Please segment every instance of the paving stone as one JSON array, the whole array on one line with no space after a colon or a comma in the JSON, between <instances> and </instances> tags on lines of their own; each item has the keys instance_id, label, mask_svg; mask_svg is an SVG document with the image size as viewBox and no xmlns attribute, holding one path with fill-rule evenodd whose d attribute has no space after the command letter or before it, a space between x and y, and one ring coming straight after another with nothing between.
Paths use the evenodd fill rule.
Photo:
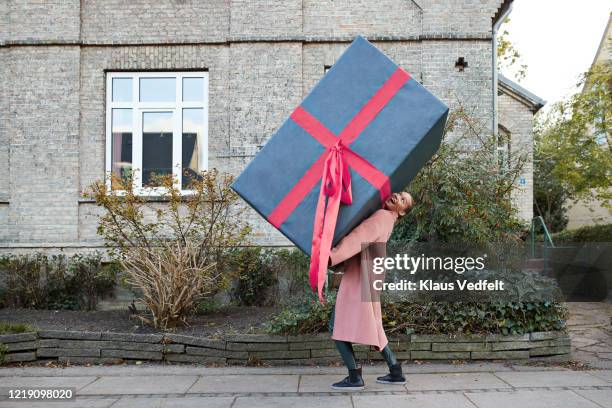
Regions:
<instances>
[{"instance_id":1,"label":"paving stone","mask_svg":"<svg viewBox=\"0 0 612 408\"><path fill-rule=\"evenodd\" d=\"M413 343L398 343L400 344L390 343L389 345L393 351L412 351L410 350L426 351L431 350L432 343L428 342L417 342Z\"/></svg>"},{"instance_id":2,"label":"paving stone","mask_svg":"<svg viewBox=\"0 0 612 408\"><path fill-rule=\"evenodd\" d=\"M165 339L170 341L174 343L180 343L184 344L209 348L220 349L222 350L226 348L226 340L203 338L183 335L177 334L165 334Z\"/></svg>"},{"instance_id":3,"label":"paving stone","mask_svg":"<svg viewBox=\"0 0 612 408\"><path fill-rule=\"evenodd\" d=\"M312 349L314 350L310 350L310 353L311 357L315 358L320 357L335 357L339 355L339 353L337 349Z\"/></svg>"},{"instance_id":4,"label":"paving stone","mask_svg":"<svg viewBox=\"0 0 612 408\"><path fill-rule=\"evenodd\" d=\"M289 343L241 343L227 342L226 347L227 350L240 351L257 351L280 350L289 350ZM296 344L304 344L302 343L293 343Z\"/></svg>"},{"instance_id":5,"label":"paving stone","mask_svg":"<svg viewBox=\"0 0 612 408\"><path fill-rule=\"evenodd\" d=\"M166 353L184 353L186 348L186 346L182 344L167 344L163 345L163 352Z\"/></svg>"},{"instance_id":6,"label":"paving stone","mask_svg":"<svg viewBox=\"0 0 612 408\"><path fill-rule=\"evenodd\" d=\"M46 330L38 331L38 337L42 338L63 339L91 340L100 340L102 334L99 332L75 331Z\"/></svg>"},{"instance_id":7,"label":"paving stone","mask_svg":"<svg viewBox=\"0 0 612 408\"><path fill-rule=\"evenodd\" d=\"M196 383L189 389L189 393L220 393L229 392L233 393L254 392L276 393L277 392L297 392L299 375L282 375L254 374L252 375L226 375L204 376L198 379Z\"/></svg>"},{"instance_id":8,"label":"paving stone","mask_svg":"<svg viewBox=\"0 0 612 408\"><path fill-rule=\"evenodd\" d=\"M505 335L501 334L489 334L485 336L487 342L507 342L526 341L530 341L530 336L528 332L524 334Z\"/></svg>"},{"instance_id":9,"label":"paving stone","mask_svg":"<svg viewBox=\"0 0 612 408\"><path fill-rule=\"evenodd\" d=\"M97 377L93 376L12 376L10 377L2 377L2 387L1 385L0 390L5 396L7 388L44 388L76 388L77 391L96 380ZM27 405L20 405L26 407Z\"/></svg>"},{"instance_id":10,"label":"paving stone","mask_svg":"<svg viewBox=\"0 0 612 408\"><path fill-rule=\"evenodd\" d=\"M141 334L121 333L117 333L105 332L101 334L101 340L113 340L131 342L158 343L161 343L165 335L151 334Z\"/></svg>"},{"instance_id":11,"label":"paving stone","mask_svg":"<svg viewBox=\"0 0 612 408\"><path fill-rule=\"evenodd\" d=\"M248 352L248 357L255 357L263 360L274 359L288 359L297 358L297 359L310 357L310 350L286 350L284 351L258 351Z\"/></svg>"},{"instance_id":12,"label":"paving stone","mask_svg":"<svg viewBox=\"0 0 612 408\"><path fill-rule=\"evenodd\" d=\"M565 336L566 334L562 332L550 331L546 332L534 332L530 333L530 339L534 341L539 340L546 340L555 339L561 336Z\"/></svg>"},{"instance_id":13,"label":"paving stone","mask_svg":"<svg viewBox=\"0 0 612 408\"><path fill-rule=\"evenodd\" d=\"M186 354L196 355L201 356L220 357L231 358L241 358L245 359L249 357L249 353L245 351L236 351L207 348L187 346L185 350Z\"/></svg>"},{"instance_id":14,"label":"paving stone","mask_svg":"<svg viewBox=\"0 0 612 408\"><path fill-rule=\"evenodd\" d=\"M597 405L574 393L568 390L563 390L553 391L545 390L529 391L524 390L520 391L500 392L474 393L466 393L465 396L471 400L479 408L514 408L518 407L541 408L597 408Z\"/></svg>"},{"instance_id":15,"label":"paving stone","mask_svg":"<svg viewBox=\"0 0 612 408\"><path fill-rule=\"evenodd\" d=\"M109 398L85 398L77 397L67 403L64 401L28 401L26 406L23 401L0 401L0 408L67 408L65 407L73 408L110 408L118 399L113 397Z\"/></svg>"},{"instance_id":16,"label":"paving stone","mask_svg":"<svg viewBox=\"0 0 612 408\"><path fill-rule=\"evenodd\" d=\"M495 375L514 387L531 387L535 385L542 387L599 386L602 385L609 385L606 381L591 375L585 372L569 371L542 371L538 372L495 372Z\"/></svg>"},{"instance_id":17,"label":"paving stone","mask_svg":"<svg viewBox=\"0 0 612 408\"><path fill-rule=\"evenodd\" d=\"M417 360L421 359L425 360L434 359L470 359L470 352L464 352L460 351L454 352L444 352L422 351L411 351L411 358Z\"/></svg>"},{"instance_id":18,"label":"paving stone","mask_svg":"<svg viewBox=\"0 0 612 408\"><path fill-rule=\"evenodd\" d=\"M403 334L394 334L388 337L389 344L390 343L396 343L400 342L409 343L411 342L411 335Z\"/></svg>"},{"instance_id":19,"label":"paving stone","mask_svg":"<svg viewBox=\"0 0 612 408\"><path fill-rule=\"evenodd\" d=\"M529 350L529 355L533 357L538 356L558 355L571 353L571 346L552 346L550 347L543 347L533 348Z\"/></svg>"},{"instance_id":20,"label":"paving stone","mask_svg":"<svg viewBox=\"0 0 612 408\"><path fill-rule=\"evenodd\" d=\"M608 389L604 390L573 390L578 394L583 397L599 405L604 408L612 408L612 390Z\"/></svg>"},{"instance_id":21,"label":"paving stone","mask_svg":"<svg viewBox=\"0 0 612 408\"><path fill-rule=\"evenodd\" d=\"M10 343L4 344L8 352L20 351L29 350L34 350L38 348L38 342L36 341L28 341L26 342L20 342Z\"/></svg>"},{"instance_id":22,"label":"paving stone","mask_svg":"<svg viewBox=\"0 0 612 408\"><path fill-rule=\"evenodd\" d=\"M529 359L530 354L529 350L503 350L501 351L475 351L471 352L471 358L476 360L485 359Z\"/></svg>"},{"instance_id":23,"label":"paving stone","mask_svg":"<svg viewBox=\"0 0 612 408\"><path fill-rule=\"evenodd\" d=\"M411 374L407 376L407 381L406 388L412 391L421 390L460 390L481 389L504 388L510 388L510 386L491 373L444 373L442 374Z\"/></svg>"},{"instance_id":24,"label":"paving stone","mask_svg":"<svg viewBox=\"0 0 612 408\"><path fill-rule=\"evenodd\" d=\"M417 394L413 395L354 395L352 398L354 404L354 408L390 408L394 407L409 408L474 408L474 406L467 398L460 394Z\"/></svg>"},{"instance_id":25,"label":"paving stone","mask_svg":"<svg viewBox=\"0 0 612 408\"><path fill-rule=\"evenodd\" d=\"M482 342L486 341L486 337L482 335L453 335L455 336L441 334L437 335L426 335L413 334L411 337L411 341L416 343L421 342L439 342L437 343L446 342Z\"/></svg>"},{"instance_id":26,"label":"paving stone","mask_svg":"<svg viewBox=\"0 0 612 408\"><path fill-rule=\"evenodd\" d=\"M288 344L290 350L305 350L326 349L336 349L334 342L330 341L311 341L309 342L293 342Z\"/></svg>"},{"instance_id":27,"label":"paving stone","mask_svg":"<svg viewBox=\"0 0 612 408\"><path fill-rule=\"evenodd\" d=\"M186 408L229 408L232 404L234 397L207 397L179 397L159 398L155 397L151 398L121 398L111 407L115 408Z\"/></svg>"},{"instance_id":28,"label":"paving stone","mask_svg":"<svg viewBox=\"0 0 612 408\"><path fill-rule=\"evenodd\" d=\"M162 344L158 344L143 342L113 341L107 340L96 341L84 340L64 340L61 339L57 340L52 340L54 343L56 348L82 348L86 349L93 348L103 349L126 350L151 351L160 351L164 348Z\"/></svg>"},{"instance_id":29,"label":"paving stone","mask_svg":"<svg viewBox=\"0 0 612 408\"><path fill-rule=\"evenodd\" d=\"M6 344L10 343L25 342L37 340L38 337L36 332L27 332L29 333L8 334L0 335L0 343Z\"/></svg>"},{"instance_id":30,"label":"paving stone","mask_svg":"<svg viewBox=\"0 0 612 408\"><path fill-rule=\"evenodd\" d=\"M602 379L608 382L612 383L612 370L591 370L593 371L589 371L589 374Z\"/></svg>"},{"instance_id":31,"label":"paving stone","mask_svg":"<svg viewBox=\"0 0 612 408\"><path fill-rule=\"evenodd\" d=\"M79 391L79 395L111 395L134 394L179 394L186 393L199 377L195 376L174 375L168 376L160 376L103 376Z\"/></svg>"},{"instance_id":32,"label":"paving stone","mask_svg":"<svg viewBox=\"0 0 612 408\"><path fill-rule=\"evenodd\" d=\"M515 350L528 349L532 347L533 343L526 341L510 341L506 342L498 342L490 343L492 351L511 350Z\"/></svg>"},{"instance_id":33,"label":"paving stone","mask_svg":"<svg viewBox=\"0 0 612 408\"><path fill-rule=\"evenodd\" d=\"M301 397L253 397L238 397L232 408L282 408L286 407L303 408L352 408L351 400L349 396L312 396L307 398Z\"/></svg>"},{"instance_id":34,"label":"paving stone","mask_svg":"<svg viewBox=\"0 0 612 408\"><path fill-rule=\"evenodd\" d=\"M234 335L227 335L224 339L228 342L246 342L250 343L254 342L273 343L287 343L287 336L276 335L260 334L236 334Z\"/></svg>"},{"instance_id":35,"label":"paving stone","mask_svg":"<svg viewBox=\"0 0 612 408\"><path fill-rule=\"evenodd\" d=\"M221 357L201 356L184 354L175 354L172 353L164 355L164 359L171 362L197 363L209 363L224 364L229 361L225 358ZM241 360L243 363L247 360Z\"/></svg>"},{"instance_id":36,"label":"paving stone","mask_svg":"<svg viewBox=\"0 0 612 408\"><path fill-rule=\"evenodd\" d=\"M39 347L44 348L58 348L60 339L41 339L39 340L38 341Z\"/></svg>"},{"instance_id":37,"label":"paving stone","mask_svg":"<svg viewBox=\"0 0 612 408\"><path fill-rule=\"evenodd\" d=\"M81 365L90 364L120 364L124 362L124 360L120 358L108 358L86 357L67 357L61 356L57 358L59 363L68 363Z\"/></svg>"},{"instance_id":38,"label":"paving stone","mask_svg":"<svg viewBox=\"0 0 612 408\"><path fill-rule=\"evenodd\" d=\"M451 342L453 343L431 343L431 350L434 351L470 351L485 351L489 349L490 345L486 343L479 343L475 342L467 343Z\"/></svg>"},{"instance_id":39,"label":"paving stone","mask_svg":"<svg viewBox=\"0 0 612 408\"><path fill-rule=\"evenodd\" d=\"M313 335L291 335L287 336L287 342L323 342L327 341L327 342L331 341L331 337L329 333L321 333Z\"/></svg>"},{"instance_id":40,"label":"paving stone","mask_svg":"<svg viewBox=\"0 0 612 408\"><path fill-rule=\"evenodd\" d=\"M161 352L148 351L126 350L101 350L100 356L103 357L119 358L128 359L153 360L162 360L162 356L163 356Z\"/></svg>"},{"instance_id":41,"label":"paving stone","mask_svg":"<svg viewBox=\"0 0 612 408\"><path fill-rule=\"evenodd\" d=\"M62 356L83 357L100 357L100 349L80 349L58 348L39 348L36 353L38 357L58 357Z\"/></svg>"},{"instance_id":42,"label":"paving stone","mask_svg":"<svg viewBox=\"0 0 612 408\"><path fill-rule=\"evenodd\" d=\"M3 362L6 363L23 362L34 361L37 359L36 354L35 352L19 352L15 353L9 353L4 356Z\"/></svg>"}]
</instances>

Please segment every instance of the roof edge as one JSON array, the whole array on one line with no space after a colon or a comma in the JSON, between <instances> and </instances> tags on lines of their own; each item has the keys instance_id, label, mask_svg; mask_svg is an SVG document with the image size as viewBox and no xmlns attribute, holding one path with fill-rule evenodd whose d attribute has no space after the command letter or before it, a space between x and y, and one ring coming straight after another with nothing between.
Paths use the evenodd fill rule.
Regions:
<instances>
[{"instance_id":1,"label":"roof edge","mask_svg":"<svg viewBox=\"0 0 612 408\"><path fill-rule=\"evenodd\" d=\"M533 93L529 91L517 83L509 79L500 73L498 73L498 82L500 86L502 91L506 91L515 96L523 103L529 107L532 112L535 113L541 109L547 102Z\"/></svg>"}]
</instances>

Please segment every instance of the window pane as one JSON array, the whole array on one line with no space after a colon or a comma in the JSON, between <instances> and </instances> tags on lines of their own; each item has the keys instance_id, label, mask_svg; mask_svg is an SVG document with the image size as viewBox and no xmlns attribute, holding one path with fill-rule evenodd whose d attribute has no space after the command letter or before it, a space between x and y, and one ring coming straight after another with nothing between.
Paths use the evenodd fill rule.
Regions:
<instances>
[{"instance_id":1,"label":"window pane","mask_svg":"<svg viewBox=\"0 0 612 408\"><path fill-rule=\"evenodd\" d=\"M206 146L203 145L204 141L203 138L204 122L203 109L183 109L182 129L182 189L190 189L190 185L193 181L201 179L200 172L204 170L202 159L202 154L205 153Z\"/></svg>"},{"instance_id":2,"label":"window pane","mask_svg":"<svg viewBox=\"0 0 612 408\"><path fill-rule=\"evenodd\" d=\"M132 109L112 109L112 123L111 158L112 166L111 170L112 174L112 189L121 189L121 179L125 180L129 176L132 169Z\"/></svg>"},{"instance_id":3,"label":"window pane","mask_svg":"<svg viewBox=\"0 0 612 408\"><path fill-rule=\"evenodd\" d=\"M182 90L183 94L183 101L188 102L202 102L204 94L204 81L202 77L196 77L192 78L183 78Z\"/></svg>"},{"instance_id":4,"label":"window pane","mask_svg":"<svg viewBox=\"0 0 612 408\"><path fill-rule=\"evenodd\" d=\"M140 102L172 102L176 101L176 78L140 78Z\"/></svg>"},{"instance_id":5,"label":"window pane","mask_svg":"<svg viewBox=\"0 0 612 408\"><path fill-rule=\"evenodd\" d=\"M160 185L158 177L172 173L172 138L173 134L172 117L172 112L144 112L142 126L143 131L142 172L142 182L143 186L153 187Z\"/></svg>"},{"instance_id":6,"label":"window pane","mask_svg":"<svg viewBox=\"0 0 612 408\"><path fill-rule=\"evenodd\" d=\"M132 78L112 78L112 101L117 102L127 102L132 101Z\"/></svg>"}]
</instances>

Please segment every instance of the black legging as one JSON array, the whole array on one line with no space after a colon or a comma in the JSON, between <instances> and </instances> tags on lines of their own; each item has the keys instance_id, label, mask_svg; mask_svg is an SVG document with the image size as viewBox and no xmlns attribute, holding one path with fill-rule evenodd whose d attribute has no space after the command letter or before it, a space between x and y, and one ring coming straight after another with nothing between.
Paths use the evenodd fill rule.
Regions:
<instances>
[{"instance_id":1,"label":"black legging","mask_svg":"<svg viewBox=\"0 0 612 408\"><path fill-rule=\"evenodd\" d=\"M334 340L337 348L340 353L341 357L348 369L352 370L357 368L357 365L352 343L347 341ZM391 367L397 363L396 357L387 344L383 349L381 353L388 366ZM329 328L330 334L332 334L334 325L335 315L335 307L332 311L329 324Z\"/></svg>"}]
</instances>

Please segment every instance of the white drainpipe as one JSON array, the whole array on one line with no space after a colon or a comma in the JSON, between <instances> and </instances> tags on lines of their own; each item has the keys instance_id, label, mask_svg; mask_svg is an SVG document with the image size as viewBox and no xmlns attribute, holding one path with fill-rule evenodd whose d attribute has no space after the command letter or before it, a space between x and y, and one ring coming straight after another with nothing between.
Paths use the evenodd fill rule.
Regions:
<instances>
[{"instance_id":1,"label":"white drainpipe","mask_svg":"<svg viewBox=\"0 0 612 408\"><path fill-rule=\"evenodd\" d=\"M493 96L492 100L493 112L493 134L498 135L498 95L497 97L498 89L498 80L497 57L497 36L499 28L510 13L512 9L513 3L510 3L509 7L508 7L493 26L492 31L492 44L493 48L492 57L493 79Z\"/></svg>"}]
</instances>

